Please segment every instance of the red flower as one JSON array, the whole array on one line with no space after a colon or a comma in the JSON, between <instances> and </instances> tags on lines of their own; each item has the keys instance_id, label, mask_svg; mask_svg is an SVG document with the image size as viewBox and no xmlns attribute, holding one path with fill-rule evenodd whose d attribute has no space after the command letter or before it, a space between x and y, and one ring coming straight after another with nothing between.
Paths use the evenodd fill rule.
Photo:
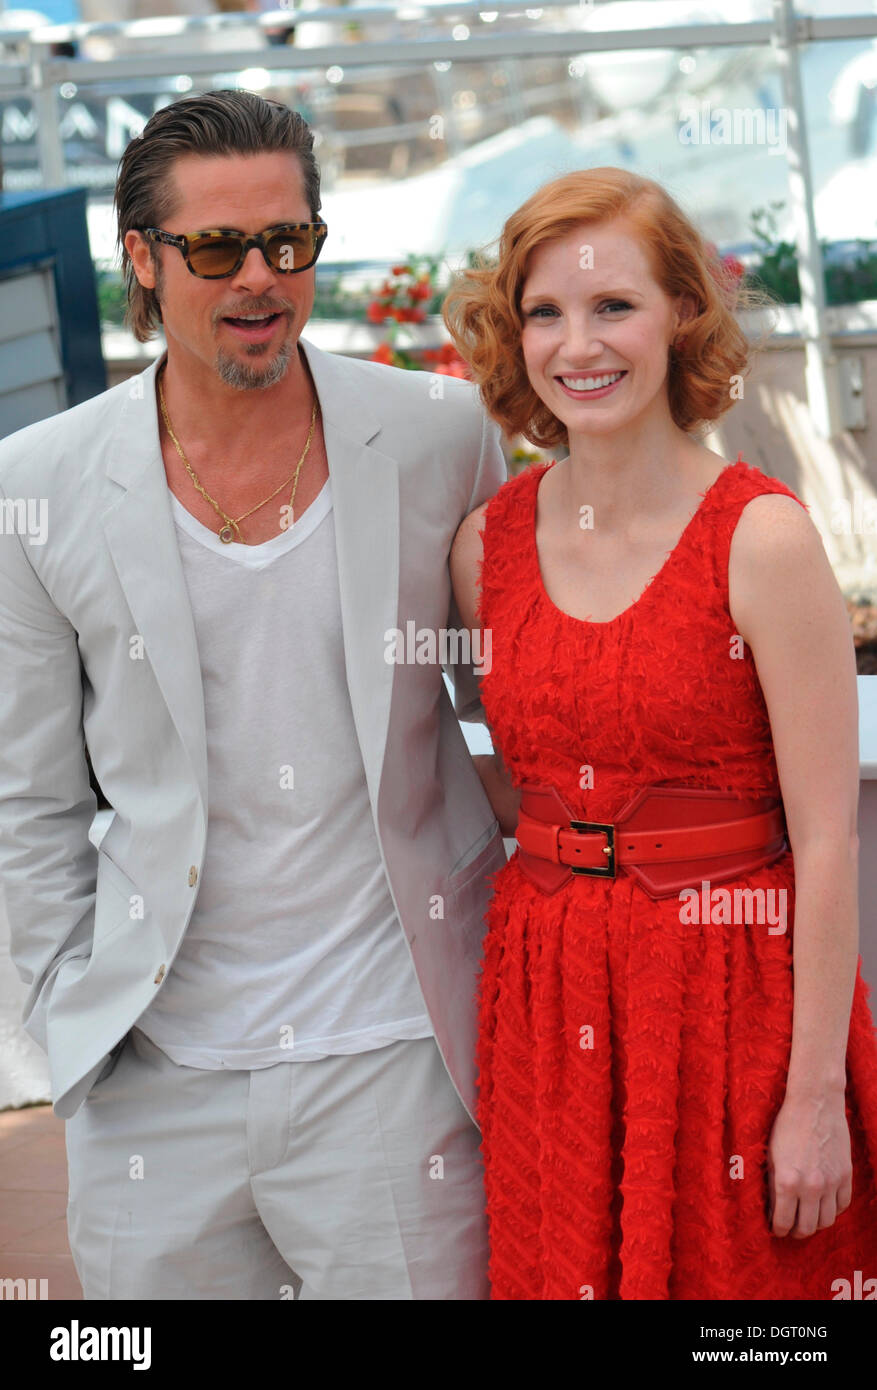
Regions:
<instances>
[{"instance_id":1,"label":"red flower","mask_svg":"<svg viewBox=\"0 0 877 1390\"><path fill-rule=\"evenodd\" d=\"M434 373L465 379L471 379L469 366L459 354L453 342L445 342L438 350L423 354L428 357L437 364L433 368Z\"/></svg>"},{"instance_id":2,"label":"red flower","mask_svg":"<svg viewBox=\"0 0 877 1390\"><path fill-rule=\"evenodd\" d=\"M367 307L366 313L367 321L373 323L383 323L387 316L387 308L374 299Z\"/></svg>"},{"instance_id":3,"label":"red flower","mask_svg":"<svg viewBox=\"0 0 877 1390\"><path fill-rule=\"evenodd\" d=\"M393 365L393 353L389 343L381 343L370 360L382 363L389 365Z\"/></svg>"},{"instance_id":4,"label":"red flower","mask_svg":"<svg viewBox=\"0 0 877 1390\"><path fill-rule=\"evenodd\" d=\"M396 265L391 267L391 274L398 276L404 274L412 274L412 266L401 264L403 265Z\"/></svg>"},{"instance_id":5,"label":"red flower","mask_svg":"<svg viewBox=\"0 0 877 1390\"><path fill-rule=\"evenodd\" d=\"M709 271L726 305L733 307L737 297L739 282L745 273L745 268L738 258L729 253L720 257L717 248L711 241L707 246Z\"/></svg>"}]
</instances>

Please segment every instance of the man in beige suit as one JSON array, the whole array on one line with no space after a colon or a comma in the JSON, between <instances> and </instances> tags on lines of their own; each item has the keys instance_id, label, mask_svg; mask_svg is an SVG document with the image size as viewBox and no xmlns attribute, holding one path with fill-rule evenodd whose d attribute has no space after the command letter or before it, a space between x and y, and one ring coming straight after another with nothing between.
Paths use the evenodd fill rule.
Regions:
<instances>
[{"instance_id":1,"label":"man in beige suit","mask_svg":"<svg viewBox=\"0 0 877 1390\"><path fill-rule=\"evenodd\" d=\"M115 191L134 331L145 340L162 321L168 352L136 378L0 443L0 505L10 517L27 497L45 502L46 544L7 528L0 535L0 910L8 917L14 961L30 990L23 1023L49 1055L55 1111L67 1120L70 1242L86 1298L486 1298L486 1240L475 1110L475 990L489 874L504 862L503 843L441 677L446 666L460 717L478 715L477 678L451 602L447 557L458 523L505 479L498 434L469 383L327 355L300 337L314 301L314 266L325 236L311 133L296 112L247 93L219 91L164 107L124 154ZM114 816L96 853L86 747Z\"/></svg>"}]
</instances>

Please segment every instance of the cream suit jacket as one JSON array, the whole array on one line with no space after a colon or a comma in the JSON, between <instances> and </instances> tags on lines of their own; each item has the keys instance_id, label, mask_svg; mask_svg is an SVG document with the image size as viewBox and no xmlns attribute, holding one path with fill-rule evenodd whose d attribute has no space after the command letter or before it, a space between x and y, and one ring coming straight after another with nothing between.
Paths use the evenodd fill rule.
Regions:
<instances>
[{"instance_id":1,"label":"cream suit jacket","mask_svg":"<svg viewBox=\"0 0 877 1390\"><path fill-rule=\"evenodd\" d=\"M31 425L0 442L0 915L6 916L13 961L29 990L22 1025L48 1054L55 1114L69 1118L113 1065L126 1036L167 979L196 903L207 835L207 758L203 693L196 639L160 450L155 382L159 358L141 374L59 415ZM384 870L448 1072L470 1115L475 1113L476 987L489 875L506 861L501 833L474 768L457 717L481 716L472 664L455 663L453 705L438 664L387 662L388 631L460 629L446 562L461 518L498 490L506 475L498 434L469 382L331 355L300 339L320 402L333 496L347 681ZM84 745L114 814L98 851L88 838L97 803L89 783ZM22 501L44 506L45 535L24 534Z\"/></svg>"}]
</instances>

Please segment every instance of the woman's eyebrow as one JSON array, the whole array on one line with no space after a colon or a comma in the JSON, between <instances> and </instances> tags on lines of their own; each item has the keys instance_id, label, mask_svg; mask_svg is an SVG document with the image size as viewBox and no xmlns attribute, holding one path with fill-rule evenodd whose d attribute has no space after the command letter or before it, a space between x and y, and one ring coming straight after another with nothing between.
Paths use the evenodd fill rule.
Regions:
<instances>
[{"instance_id":1,"label":"woman's eyebrow","mask_svg":"<svg viewBox=\"0 0 877 1390\"><path fill-rule=\"evenodd\" d=\"M590 298L604 298L608 297L619 298L627 298L636 297L639 292L635 290L621 287L617 289L609 287L596 291ZM521 305L534 301L547 300L557 297L547 290L541 293L535 292L529 292L522 297Z\"/></svg>"}]
</instances>

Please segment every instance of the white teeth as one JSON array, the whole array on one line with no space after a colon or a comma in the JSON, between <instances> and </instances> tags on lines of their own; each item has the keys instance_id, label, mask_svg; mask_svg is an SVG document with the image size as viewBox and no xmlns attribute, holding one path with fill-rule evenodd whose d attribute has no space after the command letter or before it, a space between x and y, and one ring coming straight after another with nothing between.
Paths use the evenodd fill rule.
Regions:
<instances>
[{"instance_id":1,"label":"white teeth","mask_svg":"<svg viewBox=\"0 0 877 1390\"><path fill-rule=\"evenodd\" d=\"M260 315L243 315L231 316L238 320L244 321L261 322L269 318L273 317L273 314L262 314Z\"/></svg>"},{"instance_id":2,"label":"white teeth","mask_svg":"<svg viewBox=\"0 0 877 1390\"><path fill-rule=\"evenodd\" d=\"M577 378L561 377L562 381L568 388L578 390L594 390L606 386L619 379L625 373L617 372L598 377Z\"/></svg>"}]
</instances>

